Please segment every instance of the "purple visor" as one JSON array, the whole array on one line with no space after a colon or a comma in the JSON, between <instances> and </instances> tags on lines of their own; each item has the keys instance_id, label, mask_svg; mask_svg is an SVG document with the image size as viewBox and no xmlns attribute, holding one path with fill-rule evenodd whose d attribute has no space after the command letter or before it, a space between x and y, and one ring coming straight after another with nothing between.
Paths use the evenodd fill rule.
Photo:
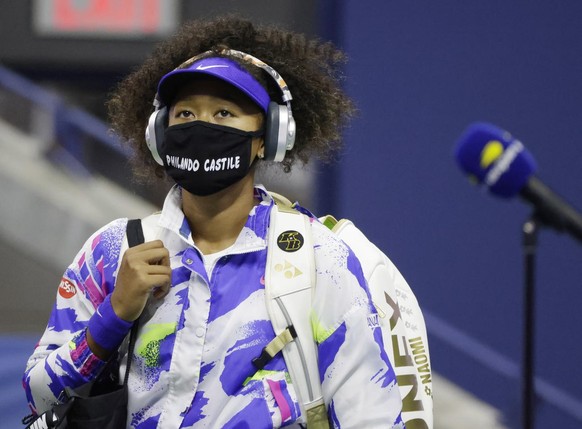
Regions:
<instances>
[{"instance_id":1,"label":"purple visor","mask_svg":"<svg viewBox=\"0 0 582 429\"><path fill-rule=\"evenodd\" d=\"M267 112L270 98L267 92L261 84L250 74L237 63L227 58L219 57L208 57L196 61L182 68L176 69L168 73L162 77L158 85L158 97L164 105L169 105L179 88L190 78L198 74L203 74L216 77L236 87L262 108L265 113Z\"/></svg>"}]
</instances>

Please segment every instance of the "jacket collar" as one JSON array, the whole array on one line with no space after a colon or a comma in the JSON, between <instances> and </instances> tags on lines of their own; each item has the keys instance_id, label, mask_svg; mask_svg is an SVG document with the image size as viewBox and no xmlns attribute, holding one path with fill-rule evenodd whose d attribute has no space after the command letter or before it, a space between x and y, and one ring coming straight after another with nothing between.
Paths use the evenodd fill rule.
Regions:
<instances>
[{"instance_id":1,"label":"jacket collar","mask_svg":"<svg viewBox=\"0 0 582 429\"><path fill-rule=\"evenodd\" d=\"M250 212L246 222L233 246L230 253L244 253L265 248L267 244L267 232L269 224L269 218L271 209L274 204L274 201L265 188L261 185L256 185L254 190L255 196L260 202L257 206L253 207ZM190 246L196 245L192 240L190 227L182 210L182 190L178 185L174 185L167 195L159 218L158 225L162 228L166 229L177 235Z\"/></svg>"}]
</instances>

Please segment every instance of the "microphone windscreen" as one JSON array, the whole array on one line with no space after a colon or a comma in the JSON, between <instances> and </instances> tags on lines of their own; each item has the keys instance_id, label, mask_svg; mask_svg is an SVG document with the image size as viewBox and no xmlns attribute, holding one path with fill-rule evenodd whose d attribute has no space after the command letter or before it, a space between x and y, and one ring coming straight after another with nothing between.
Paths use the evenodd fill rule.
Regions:
<instances>
[{"instance_id":1,"label":"microphone windscreen","mask_svg":"<svg viewBox=\"0 0 582 429\"><path fill-rule=\"evenodd\" d=\"M470 125L463 133L456 143L454 154L457 162L462 170L473 180L488 187L489 191L496 195L509 198L518 194L525 185L530 177L536 171L537 166L533 157L525 148L522 143L513 137L510 133L491 124L478 122Z\"/></svg>"}]
</instances>

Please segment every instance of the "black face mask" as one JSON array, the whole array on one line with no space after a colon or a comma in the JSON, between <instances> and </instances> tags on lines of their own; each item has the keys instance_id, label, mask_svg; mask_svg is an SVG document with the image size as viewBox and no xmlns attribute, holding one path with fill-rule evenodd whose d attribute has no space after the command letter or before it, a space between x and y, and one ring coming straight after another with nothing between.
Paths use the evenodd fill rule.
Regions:
<instances>
[{"instance_id":1,"label":"black face mask","mask_svg":"<svg viewBox=\"0 0 582 429\"><path fill-rule=\"evenodd\" d=\"M262 135L264 131L247 132L235 128L217 125L201 121L195 121L171 126L166 129L161 149L161 153L166 171L178 185L194 195L204 196L213 194L239 181L247 175L251 167L251 157L252 139Z\"/></svg>"}]
</instances>

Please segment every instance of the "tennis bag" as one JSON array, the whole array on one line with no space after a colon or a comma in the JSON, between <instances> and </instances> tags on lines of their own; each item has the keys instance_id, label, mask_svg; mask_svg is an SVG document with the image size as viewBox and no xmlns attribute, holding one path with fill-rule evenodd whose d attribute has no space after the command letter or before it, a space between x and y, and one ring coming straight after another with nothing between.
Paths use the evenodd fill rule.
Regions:
<instances>
[{"instance_id":1,"label":"tennis bag","mask_svg":"<svg viewBox=\"0 0 582 429\"><path fill-rule=\"evenodd\" d=\"M277 338L263 352L265 361L281 350L299 398L302 413L309 428L329 428L321 390L317 360L317 350L310 324L310 311L315 272L310 220L297 205L292 205L286 198L276 194L271 194L277 203L273 208L270 221L268 254L265 282L267 306ZM387 256L367 238L351 221L344 219L338 221L332 216L326 216L318 219L348 245L359 259L375 306L379 316L385 349L394 368L402 401L402 417L408 429L433 429L433 408L431 366L425 322L417 300L408 283ZM306 276L293 275L294 270L311 274ZM299 244L298 234L302 235L303 245ZM290 247L297 246L297 250L290 251Z\"/></svg>"},{"instance_id":2,"label":"tennis bag","mask_svg":"<svg viewBox=\"0 0 582 429\"><path fill-rule=\"evenodd\" d=\"M37 417L31 415L22 419L23 424L29 429L125 429L127 424L128 389L127 384L131 366L133 352L136 341L139 319L133 325L129 334L128 357L123 383L119 385L118 374L119 368L118 355L111 359L102 372L96 379L74 389L66 386L63 397L66 401L57 404L51 409ZM141 220L137 219L132 219L128 221L126 232L129 248L144 242Z\"/></svg>"}]
</instances>

